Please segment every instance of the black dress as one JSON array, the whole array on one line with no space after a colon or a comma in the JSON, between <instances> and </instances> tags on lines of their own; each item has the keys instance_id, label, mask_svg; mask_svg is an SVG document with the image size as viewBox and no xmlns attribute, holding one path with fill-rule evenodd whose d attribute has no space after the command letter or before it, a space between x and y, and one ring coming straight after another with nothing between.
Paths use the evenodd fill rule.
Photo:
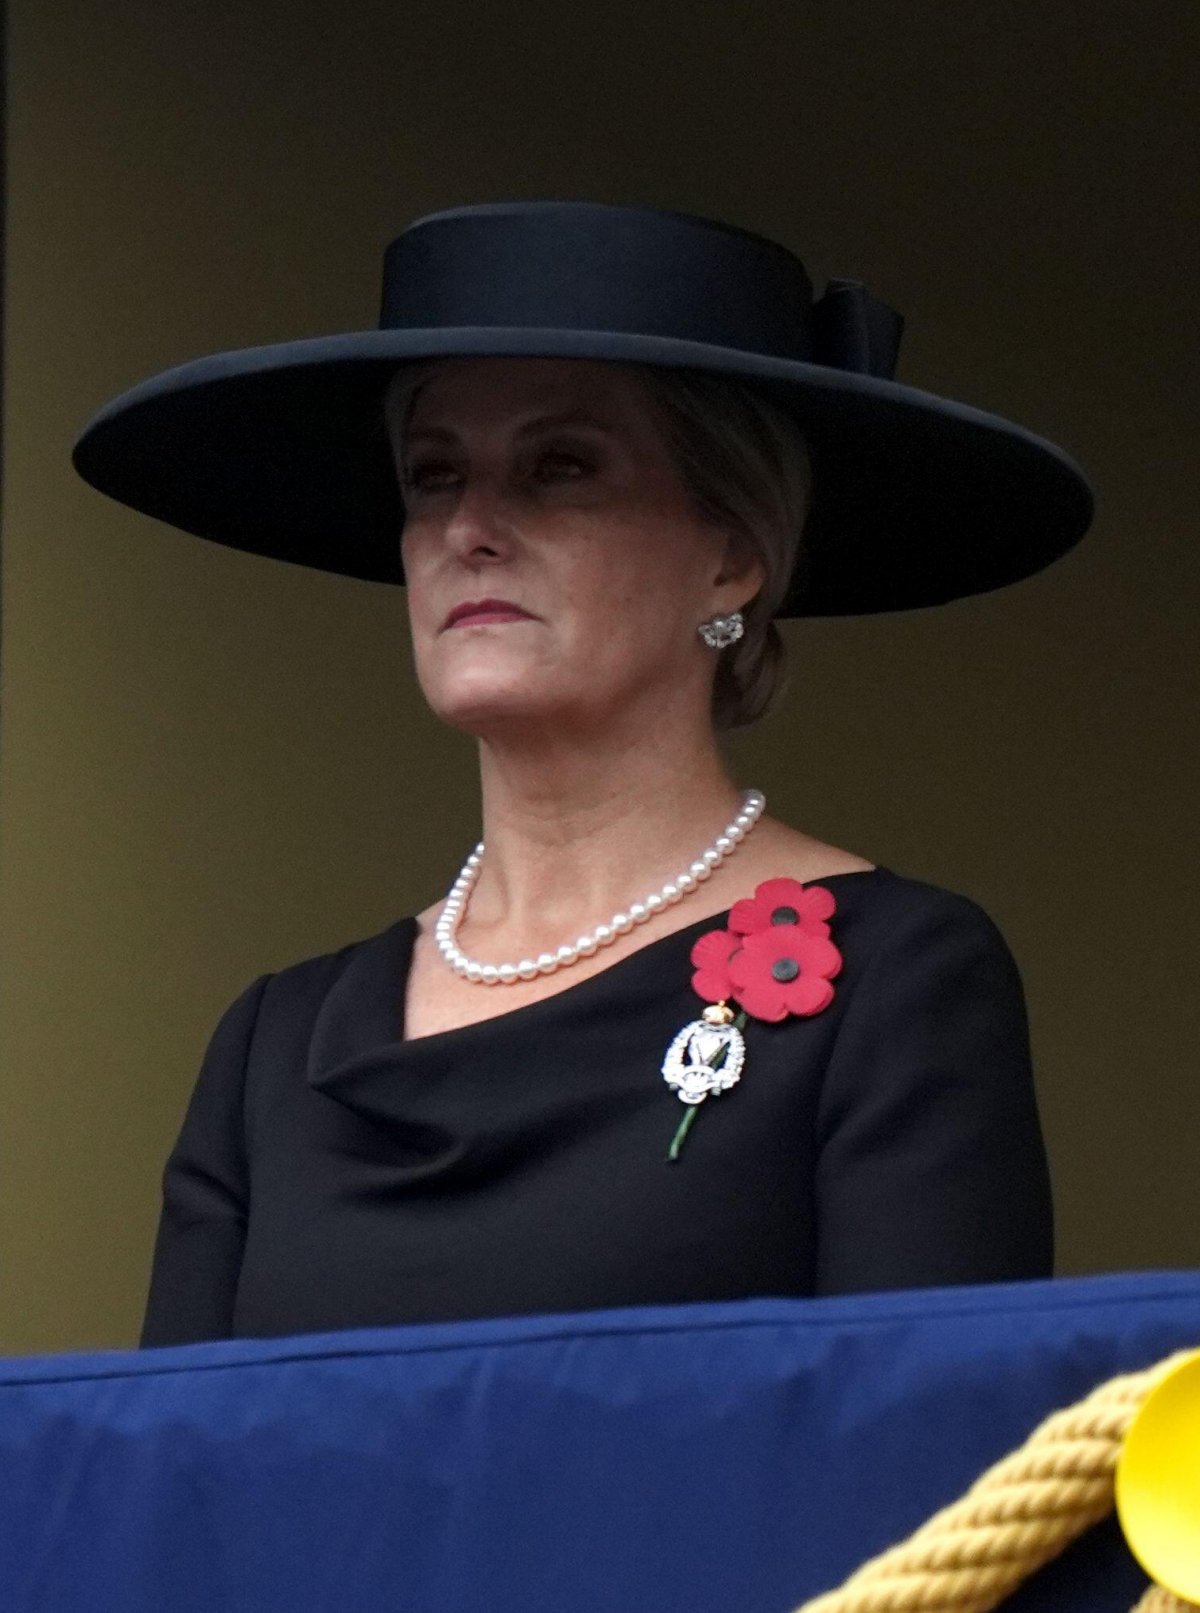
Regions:
<instances>
[{"instance_id":1,"label":"black dress","mask_svg":"<svg viewBox=\"0 0 1200 1613\"><path fill-rule=\"evenodd\" d=\"M691 986L690 947L728 915L706 916L547 998L480 1023L404 1042L402 1001L417 921L405 917L365 940L258 977L225 1011L213 1034L167 1166L141 1345L607 1307L1036 1278L1052 1272L1052 1219L1048 1172L1033 1088L1022 984L1010 952L991 918L970 899L880 868L817 880L836 896L830 935L844 956L832 1003L813 1017L747 1023L745 1068L738 1085L703 1102L677 1161L665 1157L684 1108L660 1072L671 1037L704 1008Z\"/></svg>"}]
</instances>

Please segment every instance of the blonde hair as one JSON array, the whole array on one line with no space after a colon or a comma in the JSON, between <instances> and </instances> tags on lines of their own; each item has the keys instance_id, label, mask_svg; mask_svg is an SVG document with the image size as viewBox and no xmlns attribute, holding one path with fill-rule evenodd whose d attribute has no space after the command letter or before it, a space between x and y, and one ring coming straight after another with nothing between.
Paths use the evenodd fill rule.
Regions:
<instances>
[{"instance_id":1,"label":"blonde hair","mask_svg":"<svg viewBox=\"0 0 1200 1613\"><path fill-rule=\"evenodd\" d=\"M713 686L712 721L718 730L751 724L768 711L784 685L785 659L783 640L773 619L788 592L811 499L811 460L800 427L788 414L747 384L703 371L630 364L658 415L671 456L701 518L730 532L763 567L764 581L758 593L743 609L744 635L737 643L719 652ZM388 387L383 404L386 428L397 459L418 388L443 361L425 360L401 365Z\"/></svg>"}]
</instances>

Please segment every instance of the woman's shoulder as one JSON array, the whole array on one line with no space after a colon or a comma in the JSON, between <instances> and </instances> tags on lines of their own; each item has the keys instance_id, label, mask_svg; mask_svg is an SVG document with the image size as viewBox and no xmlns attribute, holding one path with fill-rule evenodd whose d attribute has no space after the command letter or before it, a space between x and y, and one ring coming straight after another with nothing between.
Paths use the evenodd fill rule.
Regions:
<instances>
[{"instance_id":1,"label":"woman's shoulder","mask_svg":"<svg viewBox=\"0 0 1200 1613\"><path fill-rule=\"evenodd\" d=\"M942 1003L950 993L966 998L981 992L990 997L999 992L1014 1002L1024 993L1020 967L1002 927L983 900L957 889L878 864L871 872L830 876L826 885L837 906L830 918L831 937L843 952L846 988L870 981L899 990L929 991Z\"/></svg>"},{"instance_id":2,"label":"woman's shoulder","mask_svg":"<svg viewBox=\"0 0 1200 1613\"><path fill-rule=\"evenodd\" d=\"M782 874L803 883L818 883L824 878L846 874L874 872L877 865L867 858L798 830L776 819L765 819L739 850L737 858L746 874L755 877L756 882L767 876L763 871L769 867L775 875Z\"/></svg>"},{"instance_id":3,"label":"woman's shoulder","mask_svg":"<svg viewBox=\"0 0 1200 1613\"><path fill-rule=\"evenodd\" d=\"M287 957L258 977L246 991L261 987L268 994L276 1007L286 999L298 1005L304 1001L322 999L346 971L375 971L391 967L408 948L418 925L415 917L405 916L367 933L317 953L296 957Z\"/></svg>"},{"instance_id":4,"label":"woman's shoulder","mask_svg":"<svg viewBox=\"0 0 1200 1613\"><path fill-rule=\"evenodd\" d=\"M774 822L742 870L748 888L768 878L791 878L806 886L825 886L836 904L830 918L832 934L858 972L874 959L907 958L910 968L930 959L990 958L1008 968L1013 958L1002 930L983 901L963 891L865 857Z\"/></svg>"},{"instance_id":5,"label":"woman's shoulder","mask_svg":"<svg viewBox=\"0 0 1200 1613\"><path fill-rule=\"evenodd\" d=\"M746 876L758 882L767 877L787 876L805 885L829 884L832 891L857 898L893 919L904 913L917 917L957 918L961 921L994 926L994 922L980 901L959 890L910 874L775 822L770 833L746 860Z\"/></svg>"}]
</instances>

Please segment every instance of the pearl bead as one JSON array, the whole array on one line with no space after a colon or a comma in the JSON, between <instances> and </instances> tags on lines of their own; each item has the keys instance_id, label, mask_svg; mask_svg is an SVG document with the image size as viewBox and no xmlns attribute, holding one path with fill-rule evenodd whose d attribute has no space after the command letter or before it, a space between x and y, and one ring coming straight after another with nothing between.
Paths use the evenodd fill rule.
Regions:
<instances>
[{"instance_id":1,"label":"pearl bead","mask_svg":"<svg viewBox=\"0 0 1200 1613\"><path fill-rule=\"evenodd\" d=\"M623 912L618 912L610 921L611 928L618 934L627 934L633 928L633 922L629 915Z\"/></svg>"},{"instance_id":2,"label":"pearl bead","mask_svg":"<svg viewBox=\"0 0 1200 1613\"><path fill-rule=\"evenodd\" d=\"M469 962L465 971L465 977L470 981L476 983L480 981L483 970L483 966L477 962Z\"/></svg>"},{"instance_id":3,"label":"pearl bead","mask_svg":"<svg viewBox=\"0 0 1200 1613\"><path fill-rule=\"evenodd\" d=\"M650 917L649 910L644 903L636 902L629 907L629 916L633 924L640 924Z\"/></svg>"},{"instance_id":4,"label":"pearl bead","mask_svg":"<svg viewBox=\"0 0 1200 1613\"><path fill-rule=\"evenodd\" d=\"M745 832L736 821L729 824L726 831L728 838L736 843L740 841L743 837Z\"/></svg>"},{"instance_id":5,"label":"pearl bead","mask_svg":"<svg viewBox=\"0 0 1200 1613\"><path fill-rule=\"evenodd\" d=\"M505 963L498 966L497 971L499 981L506 984L511 983L517 978L517 971L514 965Z\"/></svg>"},{"instance_id":6,"label":"pearl bead","mask_svg":"<svg viewBox=\"0 0 1200 1613\"><path fill-rule=\"evenodd\" d=\"M712 867L704 860L697 860L690 865L689 871L695 881L702 882L711 877Z\"/></svg>"},{"instance_id":7,"label":"pearl bead","mask_svg":"<svg viewBox=\"0 0 1200 1613\"><path fill-rule=\"evenodd\" d=\"M569 964L575 960L576 954L576 947L564 944L557 949L556 955L556 960L559 966L563 966Z\"/></svg>"},{"instance_id":8,"label":"pearl bead","mask_svg":"<svg viewBox=\"0 0 1200 1613\"><path fill-rule=\"evenodd\" d=\"M680 900L682 893L676 884L669 883L663 886L661 894L667 903L672 905L676 903Z\"/></svg>"},{"instance_id":9,"label":"pearl bead","mask_svg":"<svg viewBox=\"0 0 1200 1613\"><path fill-rule=\"evenodd\" d=\"M574 944L577 953L584 956L591 956L598 950L598 943L594 936L586 935L580 937Z\"/></svg>"},{"instance_id":10,"label":"pearl bead","mask_svg":"<svg viewBox=\"0 0 1200 1613\"><path fill-rule=\"evenodd\" d=\"M482 965L480 978L482 983L489 985L494 984L498 981L499 975L496 965Z\"/></svg>"},{"instance_id":11,"label":"pearl bead","mask_svg":"<svg viewBox=\"0 0 1200 1613\"><path fill-rule=\"evenodd\" d=\"M535 978L539 972L536 961L531 959L525 959L520 961L517 967L517 972L521 979L527 980Z\"/></svg>"},{"instance_id":12,"label":"pearl bead","mask_svg":"<svg viewBox=\"0 0 1200 1613\"><path fill-rule=\"evenodd\" d=\"M651 915L658 911L665 905L662 896L657 893L653 893L645 898L645 905Z\"/></svg>"},{"instance_id":13,"label":"pearl bead","mask_svg":"<svg viewBox=\"0 0 1200 1613\"><path fill-rule=\"evenodd\" d=\"M557 966L557 962L553 954L544 952L537 957L537 966L540 973L551 973Z\"/></svg>"},{"instance_id":14,"label":"pearl bead","mask_svg":"<svg viewBox=\"0 0 1200 1613\"><path fill-rule=\"evenodd\" d=\"M604 945L610 942L613 938L615 933L608 924L602 924L597 926L593 933L598 945Z\"/></svg>"},{"instance_id":15,"label":"pearl bead","mask_svg":"<svg viewBox=\"0 0 1200 1613\"><path fill-rule=\"evenodd\" d=\"M700 859L708 866L710 870L719 865L722 860L722 856L721 852L713 848L707 848Z\"/></svg>"}]
</instances>

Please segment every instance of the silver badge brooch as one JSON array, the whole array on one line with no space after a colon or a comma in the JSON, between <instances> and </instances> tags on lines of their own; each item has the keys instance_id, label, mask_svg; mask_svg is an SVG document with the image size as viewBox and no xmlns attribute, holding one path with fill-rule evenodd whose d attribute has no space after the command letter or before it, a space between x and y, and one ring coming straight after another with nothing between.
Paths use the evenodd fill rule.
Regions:
<instances>
[{"instance_id":1,"label":"silver badge brooch","mask_svg":"<svg viewBox=\"0 0 1200 1613\"><path fill-rule=\"evenodd\" d=\"M723 1002L706 1008L701 1019L688 1023L676 1035L669 1046L662 1065L663 1077L686 1105L697 1105L711 1094L719 1094L732 1088L740 1078L745 1058L745 1044L741 1032L733 1022L734 1014Z\"/></svg>"}]
</instances>

